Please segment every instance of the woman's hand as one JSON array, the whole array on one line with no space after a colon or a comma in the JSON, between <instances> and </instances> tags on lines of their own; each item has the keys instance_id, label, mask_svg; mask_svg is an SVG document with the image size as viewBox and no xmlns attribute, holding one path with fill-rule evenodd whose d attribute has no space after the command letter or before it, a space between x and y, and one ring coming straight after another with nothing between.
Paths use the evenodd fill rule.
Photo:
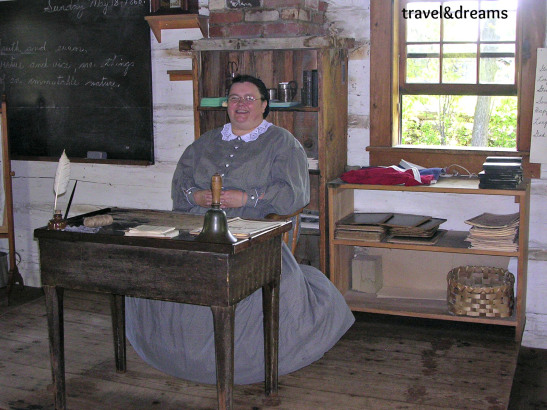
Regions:
<instances>
[{"instance_id":1,"label":"woman's hand","mask_svg":"<svg viewBox=\"0 0 547 410\"><path fill-rule=\"evenodd\" d=\"M221 190L221 196L220 200L221 204L221 208L236 208L244 206L247 202L247 193L243 191L237 190Z\"/></svg>"},{"instance_id":2,"label":"woman's hand","mask_svg":"<svg viewBox=\"0 0 547 410\"><path fill-rule=\"evenodd\" d=\"M221 204L221 208L236 208L241 207L245 205L247 201L247 193L243 191L237 190L222 190L220 200ZM212 190L200 190L193 193L194 199L197 205L202 206L200 207L210 208L212 203Z\"/></svg>"},{"instance_id":3,"label":"woman's hand","mask_svg":"<svg viewBox=\"0 0 547 410\"><path fill-rule=\"evenodd\" d=\"M193 193L194 201L195 201L197 205L202 206L200 207L210 208L212 203L212 191L210 190L198 190L200 191L196 191Z\"/></svg>"}]
</instances>

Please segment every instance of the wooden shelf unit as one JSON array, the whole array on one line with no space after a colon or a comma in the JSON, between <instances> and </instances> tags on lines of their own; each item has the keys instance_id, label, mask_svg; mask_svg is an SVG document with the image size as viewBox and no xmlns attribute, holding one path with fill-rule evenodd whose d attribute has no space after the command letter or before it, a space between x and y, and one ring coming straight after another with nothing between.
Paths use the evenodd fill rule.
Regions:
<instances>
[{"instance_id":1,"label":"wooden shelf unit","mask_svg":"<svg viewBox=\"0 0 547 410\"><path fill-rule=\"evenodd\" d=\"M344 296L350 308L354 311L444 320L499 325L515 327L515 340L521 340L525 322L527 271L530 188L527 181L517 190L478 189L478 179L465 179L441 179L437 184L411 187L398 186L348 184L338 179L328 183L329 209L329 229L330 275L331 280ZM354 253L354 247L397 249L418 252L436 252L460 254L511 257L518 258L516 277L517 286L513 314L510 318L496 318L457 316L449 314L446 301L418 299L381 298L373 294L351 290L351 263ZM419 245L335 239L334 232L336 222L355 211L354 194L356 190L425 192L434 195L450 193L454 194L485 195L492 196L493 202L498 196L513 197L518 206L520 216L518 252L471 249L465 239L469 231L449 231L436 245ZM505 213L500 209L499 214ZM394 210L386 209L386 212Z\"/></svg>"},{"instance_id":2,"label":"wooden shelf unit","mask_svg":"<svg viewBox=\"0 0 547 410\"><path fill-rule=\"evenodd\" d=\"M237 74L249 74L260 78L268 88L276 88L279 82L295 80L299 86L295 101L301 101L300 93L304 70L318 70L318 107L295 106L288 108L271 108L267 120L290 131L302 144L310 158L318 159L318 170L310 170L311 199L307 209L319 212L321 237L319 254L320 268L324 273L328 268L327 227L327 182L340 175L344 170L347 156L348 48L353 46L353 40L316 37L245 39L205 39L194 41L191 46L193 52L194 88L194 109L195 139L207 131L223 125L229 121L225 107L200 107L201 97L220 97L225 95L229 74L228 65L237 66Z\"/></svg>"}]
</instances>

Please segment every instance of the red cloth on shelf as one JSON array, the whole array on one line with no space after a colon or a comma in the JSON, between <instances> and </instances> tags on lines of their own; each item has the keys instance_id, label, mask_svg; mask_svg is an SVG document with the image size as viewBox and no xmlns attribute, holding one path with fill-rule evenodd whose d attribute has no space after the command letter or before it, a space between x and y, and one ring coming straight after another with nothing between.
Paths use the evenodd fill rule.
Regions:
<instances>
[{"instance_id":1,"label":"red cloth on shelf","mask_svg":"<svg viewBox=\"0 0 547 410\"><path fill-rule=\"evenodd\" d=\"M420 175L421 183L415 179L413 171L409 169L402 171L397 170L391 167L367 167L362 169L348 171L342 174L341 178L344 182L360 184L385 185L400 185L404 184L405 186L428 185L435 179L433 175Z\"/></svg>"}]
</instances>

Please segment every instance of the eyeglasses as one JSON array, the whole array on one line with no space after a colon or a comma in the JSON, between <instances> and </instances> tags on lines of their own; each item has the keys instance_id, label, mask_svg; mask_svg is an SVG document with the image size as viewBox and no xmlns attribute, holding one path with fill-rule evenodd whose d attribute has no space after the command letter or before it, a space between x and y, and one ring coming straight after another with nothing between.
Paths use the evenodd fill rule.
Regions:
<instances>
[{"instance_id":1,"label":"eyeglasses","mask_svg":"<svg viewBox=\"0 0 547 410\"><path fill-rule=\"evenodd\" d=\"M242 97L235 95L233 95L228 97L228 102L232 104L244 103L245 104L250 104L259 99L257 98L249 95Z\"/></svg>"}]
</instances>

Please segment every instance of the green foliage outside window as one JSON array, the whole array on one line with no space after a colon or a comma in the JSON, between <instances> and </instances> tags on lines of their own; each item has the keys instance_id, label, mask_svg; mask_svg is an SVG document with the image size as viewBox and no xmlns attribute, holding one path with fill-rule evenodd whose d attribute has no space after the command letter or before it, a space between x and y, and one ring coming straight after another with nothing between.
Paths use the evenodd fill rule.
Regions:
<instances>
[{"instance_id":1,"label":"green foliage outside window","mask_svg":"<svg viewBox=\"0 0 547 410\"><path fill-rule=\"evenodd\" d=\"M402 99L401 144L406 145L421 145L455 147L467 147L471 146L474 117L474 110L477 98L476 96L417 95L404 95ZM487 135L487 148L516 148L517 110L517 97L492 97Z\"/></svg>"}]
</instances>

